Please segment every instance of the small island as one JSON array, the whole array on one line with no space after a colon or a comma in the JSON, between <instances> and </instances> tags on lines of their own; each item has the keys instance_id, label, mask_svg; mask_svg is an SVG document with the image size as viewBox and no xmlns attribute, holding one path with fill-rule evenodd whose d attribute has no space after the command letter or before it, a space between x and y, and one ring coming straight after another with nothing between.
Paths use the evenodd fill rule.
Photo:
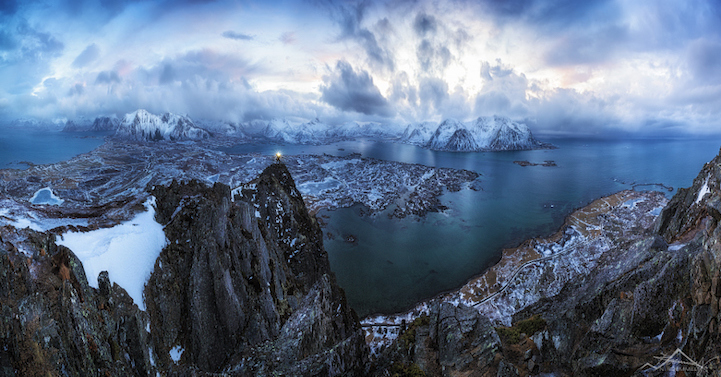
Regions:
<instances>
[{"instance_id":1,"label":"small island","mask_svg":"<svg viewBox=\"0 0 721 377\"><path fill-rule=\"evenodd\" d=\"M530 166L542 166L551 167L555 167L558 165L552 160L547 160L542 163L533 163L525 160L521 161L522 160L515 160L517 161L513 161L513 163L523 167Z\"/></svg>"}]
</instances>

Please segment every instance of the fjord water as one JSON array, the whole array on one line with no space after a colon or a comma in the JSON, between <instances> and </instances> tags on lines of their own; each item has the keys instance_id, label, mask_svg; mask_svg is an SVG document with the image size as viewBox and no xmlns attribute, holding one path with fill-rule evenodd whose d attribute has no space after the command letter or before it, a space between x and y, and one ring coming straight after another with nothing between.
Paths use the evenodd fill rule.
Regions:
<instances>
[{"instance_id":1,"label":"fjord water","mask_svg":"<svg viewBox=\"0 0 721 377\"><path fill-rule=\"evenodd\" d=\"M472 153L435 152L409 145L363 140L319 146L242 145L228 149L228 153L249 153L320 154L345 155L356 152L363 156L387 160L472 170L480 173L481 191L466 190L444 194L440 201L450 208L443 213L431 213L423 218L389 219L392 209L369 217L361 206L321 212L326 238L324 242L332 268L352 307L362 316L378 312L388 313L407 309L420 300L457 287L497 261L503 248L515 246L526 239L555 232L568 214L598 198L640 184L661 184L675 188L672 192L654 185L636 187L663 191L669 197L680 187L688 187L703 165L718 153L721 139L697 140L650 140L612 141L557 139L549 141L560 148L554 150ZM553 159L557 167L535 166L523 167L513 163L516 159L538 163ZM357 242L346 242L350 234Z\"/></svg>"},{"instance_id":2,"label":"fjord water","mask_svg":"<svg viewBox=\"0 0 721 377\"><path fill-rule=\"evenodd\" d=\"M53 130L6 128L2 127L0 131L0 169L12 168L24 170L28 166L22 162L29 162L35 164L55 163L69 159L79 154L86 153L94 149L103 143L103 138L108 132L85 132L65 133L58 130Z\"/></svg>"}]
</instances>

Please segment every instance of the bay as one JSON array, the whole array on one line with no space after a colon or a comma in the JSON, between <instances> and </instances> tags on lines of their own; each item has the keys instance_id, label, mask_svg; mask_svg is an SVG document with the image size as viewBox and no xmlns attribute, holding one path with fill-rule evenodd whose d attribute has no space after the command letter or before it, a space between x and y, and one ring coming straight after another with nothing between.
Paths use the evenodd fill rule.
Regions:
<instances>
[{"instance_id":1,"label":"bay","mask_svg":"<svg viewBox=\"0 0 721 377\"><path fill-rule=\"evenodd\" d=\"M473 153L436 152L409 145L369 140L348 141L318 146L263 144L245 144L226 149L228 153L330 154L340 156L358 152L364 157L434 166L473 170L481 174L481 191L464 190L442 195L441 200L449 209L443 213L431 213L423 218L388 219L391 208L385 212L371 216L360 206L319 212L324 221L325 245L332 268L352 307L362 316L374 313L392 313L412 307L418 301L458 287L496 262L503 248L516 246L525 239L551 234L559 228L567 215L597 198L642 184L651 184L635 188L660 190L670 198L679 187L688 187L703 165L718 153L721 139L689 140L605 140L556 139L550 140L558 149L544 150ZM551 159L557 166L520 166L513 161L541 163ZM673 187L672 192L654 184ZM347 242L348 236L353 236L355 242Z\"/></svg>"},{"instance_id":2,"label":"bay","mask_svg":"<svg viewBox=\"0 0 721 377\"><path fill-rule=\"evenodd\" d=\"M86 153L103 144L105 136L109 134L108 132L78 132L68 133L57 130L33 129L23 129L9 127L0 129L0 169L12 168L17 169L24 169L29 166L25 163L41 164L54 163L67 160L79 154Z\"/></svg>"}]
</instances>

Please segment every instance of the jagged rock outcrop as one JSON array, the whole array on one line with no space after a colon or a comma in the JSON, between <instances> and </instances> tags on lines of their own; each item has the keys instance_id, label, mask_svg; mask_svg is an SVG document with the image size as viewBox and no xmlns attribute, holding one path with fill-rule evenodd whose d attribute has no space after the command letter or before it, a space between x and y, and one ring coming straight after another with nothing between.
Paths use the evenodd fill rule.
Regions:
<instances>
[{"instance_id":1,"label":"jagged rock outcrop","mask_svg":"<svg viewBox=\"0 0 721 377\"><path fill-rule=\"evenodd\" d=\"M559 294L521 311L513 317L516 321L539 313L549 325L534 338L544 361L540 370L577 375L628 375L649 370L649 366L663 364L658 358L676 353L683 358L687 357L707 368L705 372L718 371L721 365L716 358L721 351L720 315L718 306L721 290L718 283L721 258L721 230L718 226L718 205L721 201L721 155L704 166L690 188L680 190L663 210L654 228L644 230L648 235L641 240L628 245L622 252L608 253L598 267L567 284Z\"/></svg>"},{"instance_id":2,"label":"jagged rock outcrop","mask_svg":"<svg viewBox=\"0 0 721 377\"><path fill-rule=\"evenodd\" d=\"M489 320L474 309L463 305L456 306L448 303L434 303L427 314L406 325L398 341L383 351L374 361L374 375L383 376L389 371L401 375L408 374L415 369L422 370L428 375L461 376L477 376L484 367L493 363L501 348L500 338Z\"/></svg>"},{"instance_id":3,"label":"jagged rock outcrop","mask_svg":"<svg viewBox=\"0 0 721 377\"><path fill-rule=\"evenodd\" d=\"M253 189L248 188L232 197L230 188L219 183L210 188L195 182L185 185L175 183L167 187L156 187L152 192L158 199L158 221L166 225L169 244L162 252L145 290L146 302L151 321L153 344L159 366L180 371L196 368L205 372L225 372L243 375L269 375L275 372L302 375L360 375L363 371L367 349L357 318L348 305L330 270L327 256L322 245L322 234L316 219L310 216L288 170L281 164L273 164L260 175ZM169 351L177 346L184 350L178 366L169 358Z\"/></svg>"},{"instance_id":4,"label":"jagged rock outcrop","mask_svg":"<svg viewBox=\"0 0 721 377\"><path fill-rule=\"evenodd\" d=\"M42 233L5 226L0 231L0 375L130 376L167 375L176 376L225 374L243 376L247 375L358 376L366 374L368 350L356 315L347 305L343 291L337 285L322 244L322 234L315 217L310 216L289 172L283 164L272 164L253 183L240 192L219 183L209 187L196 181L153 187L157 205L156 219L164 225L168 243L159 256L144 291L146 311L141 311L123 289L110 281L107 272L100 273L97 289L89 286L80 260L67 248L56 245L53 231Z\"/></svg>"},{"instance_id":5,"label":"jagged rock outcrop","mask_svg":"<svg viewBox=\"0 0 721 377\"><path fill-rule=\"evenodd\" d=\"M55 244L55 234L39 233L28 229L20 230L7 226L0 228L0 334L0 376L145 376L155 374L154 362L147 346L149 337L146 328L148 321L147 314L139 310L124 290L116 284L110 285L107 274L100 274L98 290L89 286L81 263L69 249Z\"/></svg>"},{"instance_id":6,"label":"jagged rock outcrop","mask_svg":"<svg viewBox=\"0 0 721 377\"><path fill-rule=\"evenodd\" d=\"M520 299L534 292L543 292L540 298L529 305L518 305L509 328L496 323L500 344L493 358L481 357L473 345L444 344L437 335L432 353L424 352L422 344L417 342L424 326L418 326L413 337L415 354L430 355L435 364L418 357L397 352L406 342L408 330L400 334L378 357L379 374L393 371L393 363L422 370L429 376L453 376L462 374L447 365L441 368L444 353L460 361L467 354L478 368L463 375L494 376L523 376L547 373L558 376L663 375L683 371L688 375L713 375L721 370L721 307L721 229L718 225L721 218L721 154L704 166L690 188L680 190L656 218L655 224L623 220L643 218L623 215L630 209L654 214L658 209L638 204L636 200L622 203L625 209L614 214L618 218L605 224L601 238L588 236L586 245L595 244L600 252L594 262L578 266L578 272L560 279L550 268L533 282L508 287L503 295ZM512 310L515 300L493 302L498 312ZM549 289L563 279L560 290Z\"/></svg>"}]
</instances>

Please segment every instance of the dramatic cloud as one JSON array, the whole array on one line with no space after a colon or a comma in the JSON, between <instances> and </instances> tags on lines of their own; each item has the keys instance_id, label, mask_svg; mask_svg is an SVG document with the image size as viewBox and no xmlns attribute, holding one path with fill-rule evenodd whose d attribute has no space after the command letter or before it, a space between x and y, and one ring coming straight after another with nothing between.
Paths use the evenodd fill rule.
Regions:
<instances>
[{"instance_id":1,"label":"dramatic cloud","mask_svg":"<svg viewBox=\"0 0 721 377\"><path fill-rule=\"evenodd\" d=\"M366 27L361 26L369 3L361 2L357 4L349 3L341 3L328 1L325 5L334 21L341 27L341 33L338 38L342 40L354 40L363 48L370 63L377 68L393 71L395 66L393 57L389 49L381 47L375 34ZM387 18L380 21L377 26L388 32L391 28Z\"/></svg>"},{"instance_id":2,"label":"dramatic cloud","mask_svg":"<svg viewBox=\"0 0 721 377\"><path fill-rule=\"evenodd\" d=\"M328 0L290 0L281 2L235 1L104 0L97 2L0 2L0 118L27 117L57 118L127 113L141 107L154 111L170 111L215 119L242 120L288 117L312 119L319 117L325 122L368 121L395 123L438 121L451 116L465 121L482 115L501 115L528 122L536 132L552 134L629 135L707 134L721 131L721 4L710 0L678 0L633 2L616 0L500 0L408 1L354 0L339 2Z\"/></svg>"},{"instance_id":3,"label":"dramatic cloud","mask_svg":"<svg viewBox=\"0 0 721 377\"><path fill-rule=\"evenodd\" d=\"M413 26L416 32L420 37L424 37L428 34L432 34L437 30L436 19L432 16L427 15L424 13L419 13L416 17Z\"/></svg>"},{"instance_id":4,"label":"dramatic cloud","mask_svg":"<svg viewBox=\"0 0 721 377\"><path fill-rule=\"evenodd\" d=\"M372 79L367 71L362 71L356 72L349 63L342 61L338 61L335 71L330 75L324 77L325 85L321 87L321 100L341 110L352 111L369 115L374 115L389 116L391 112L388 102L381 94L379 90L374 84Z\"/></svg>"}]
</instances>

